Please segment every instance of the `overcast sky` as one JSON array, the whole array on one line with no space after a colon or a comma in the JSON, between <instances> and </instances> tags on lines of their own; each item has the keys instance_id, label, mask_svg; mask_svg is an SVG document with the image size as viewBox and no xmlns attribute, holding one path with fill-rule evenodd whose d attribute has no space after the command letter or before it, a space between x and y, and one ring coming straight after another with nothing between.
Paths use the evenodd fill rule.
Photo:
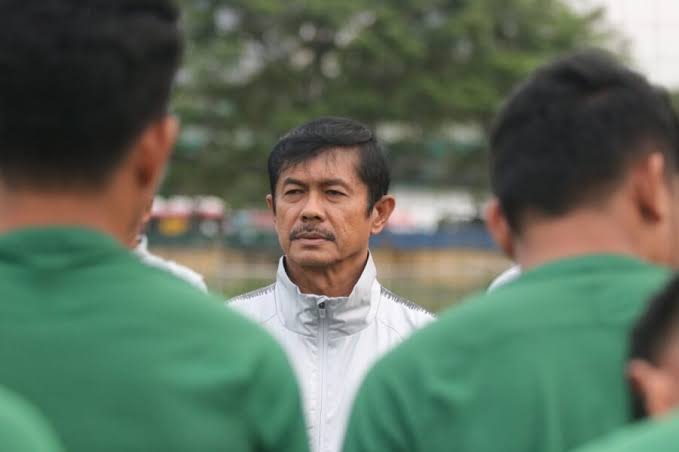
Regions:
<instances>
[{"instance_id":1,"label":"overcast sky","mask_svg":"<svg viewBox=\"0 0 679 452\"><path fill-rule=\"evenodd\" d=\"M631 55L640 69L655 82L673 88L679 88L679 0L568 0L577 7L585 5L603 5L607 11L607 22L625 35L628 40Z\"/></svg>"}]
</instances>

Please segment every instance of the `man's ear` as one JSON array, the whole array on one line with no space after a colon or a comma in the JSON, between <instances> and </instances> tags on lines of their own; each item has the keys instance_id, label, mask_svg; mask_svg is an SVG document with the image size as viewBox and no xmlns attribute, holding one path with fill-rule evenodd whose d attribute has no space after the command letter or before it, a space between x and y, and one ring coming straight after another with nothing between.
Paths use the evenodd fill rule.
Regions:
<instances>
[{"instance_id":1,"label":"man's ear","mask_svg":"<svg viewBox=\"0 0 679 452\"><path fill-rule=\"evenodd\" d=\"M276 216L275 201L272 194L268 194L266 197L266 202L267 206L271 211L273 215L274 227L276 224Z\"/></svg>"},{"instance_id":2,"label":"man's ear","mask_svg":"<svg viewBox=\"0 0 679 452\"><path fill-rule=\"evenodd\" d=\"M664 220L669 215L671 198L668 184L666 160L664 155L659 152L652 152L632 165L631 176L631 181L634 199L639 214L642 219L647 222L657 223Z\"/></svg>"},{"instance_id":3,"label":"man's ear","mask_svg":"<svg viewBox=\"0 0 679 452\"><path fill-rule=\"evenodd\" d=\"M381 199L377 201L373 207L371 214L372 217L371 234L375 235L380 233L385 227L395 208L396 203L395 198L391 195L384 195Z\"/></svg>"},{"instance_id":4,"label":"man's ear","mask_svg":"<svg viewBox=\"0 0 679 452\"><path fill-rule=\"evenodd\" d=\"M674 389L674 383L671 377L644 360L640 359L633 359L628 363L627 370L627 376L633 388L639 395L643 401L645 410L650 416L657 417L668 413L675 409L677 401Z\"/></svg>"},{"instance_id":5,"label":"man's ear","mask_svg":"<svg viewBox=\"0 0 679 452\"><path fill-rule=\"evenodd\" d=\"M513 235L509 226L509 224L502 210L498 199L493 199L488 205L485 210L485 219L486 227L496 243L509 258L514 259Z\"/></svg>"},{"instance_id":6,"label":"man's ear","mask_svg":"<svg viewBox=\"0 0 679 452\"><path fill-rule=\"evenodd\" d=\"M140 189L150 194L150 200L160 184L166 167L179 133L179 120L175 117L168 115L151 123L141 134L135 143L131 154L134 171L135 179Z\"/></svg>"}]
</instances>

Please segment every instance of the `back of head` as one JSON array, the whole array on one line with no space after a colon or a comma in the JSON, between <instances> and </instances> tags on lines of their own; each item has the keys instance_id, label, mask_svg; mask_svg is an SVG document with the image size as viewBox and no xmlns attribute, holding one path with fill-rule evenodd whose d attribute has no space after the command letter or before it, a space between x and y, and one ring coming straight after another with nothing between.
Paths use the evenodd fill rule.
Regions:
<instances>
[{"instance_id":1,"label":"back of head","mask_svg":"<svg viewBox=\"0 0 679 452\"><path fill-rule=\"evenodd\" d=\"M10 188L62 189L69 186L90 189L102 186L115 168L124 158L129 147L150 122L165 115L172 83L180 58L182 43L177 21L179 13L170 0L0 0L0 136L0 180Z\"/></svg>"},{"instance_id":2,"label":"back of head","mask_svg":"<svg viewBox=\"0 0 679 452\"><path fill-rule=\"evenodd\" d=\"M359 166L356 172L368 188L368 211L388 192L390 181L390 175L389 170L384 152L374 133L365 125L353 119L333 117L326 117L316 119L297 127L290 131L275 144L268 161L268 169L271 193L275 197L275 188L281 173L287 168L311 159L329 149L344 148L351 150L357 149L359 153Z\"/></svg>"},{"instance_id":3,"label":"back of head","mask_svg":"<svg viewBox=\"0 0 679 452\"><path fill-rule=\"evenodd\" d=\"M650 149L662 151L672 166L677 166L679 147L678 120L670 104L669 96L662 90L653 86L641 75L625 67L606 54L598 51L583 51L558 60L540 69L514 92L497 117L491 136L491 176L492 188L512 229L518 231L526 214L533 213L548 217L560 216L585 203L600 200L613 190L622 179L629 164L648 153Z\"/></svg>"}]
</instances>

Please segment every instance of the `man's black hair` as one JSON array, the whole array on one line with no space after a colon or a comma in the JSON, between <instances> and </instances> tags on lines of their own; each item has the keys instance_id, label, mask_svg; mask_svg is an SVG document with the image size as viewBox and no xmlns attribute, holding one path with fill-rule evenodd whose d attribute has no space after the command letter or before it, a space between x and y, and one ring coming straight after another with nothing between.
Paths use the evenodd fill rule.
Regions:
<instances>
[{"instance_id":1,"label":"man's black hair","mask_svg":"<svg viewBox=\"0 0 679 452\"><path fill-rule=\"evenodd\" d=\"M679 148L678 120L665 91L652 85L641 75L625 67L601 51L587 50L560 59L536 71L530 79L518 88L499 112L491 134L490 147L492 188L512 229L518 233L527 211L547 216L559 216L614 189L631 163L654 149L663 152L671 166L676 170Z\"/></svg>"},{"instance_id":2,"label":"man's black hair","mask_svg":"<svg viewBox=\"0 0 679 452\"><path fill-rule=\"evenodd\" d=\"M630 337L628 360L639 359L658 366L661 356L671 337L673 332L679 328L679 276L675 276L665 288L651 300L642 316L637 320ZM633 417L638 420L648 416L642 395L630 382L630 388L632 396L632 403Z\"/></svg>"},{"instance_id":3,"label":"man's black hair","mask_svg":"<svg viewBox=\"0 0 679 452\"><path fill-rule=\"evenodd\" d=\"M269 157L268 166L271 194L275 199L275 188L281 173L288 168L313 158L325 151L336 148L345 149L349 151L356 149L359 154L359 161L357 173L368 189L368 215L372 210L375 203L388 193L390 182L390 174L383 148L369 128L360 122L351 119L335 117L323 117L304 124L292 130L279 140L273 148Z\"/></svg>"},{"instance_id":4,"label":"man's black hair","mask_svg":"<svg viewBox=\"0 0 679 452\"><path fill-rule=\"evenodd\" d=\"M47 188L80 187L100 187L108 180L115 167L124 159L131 144L148 125L166 114L171 87L182 54L182 38L178 23L178 10L171 0L0 0L0 180L11 187Z\"/></svg>"}]
</instances>

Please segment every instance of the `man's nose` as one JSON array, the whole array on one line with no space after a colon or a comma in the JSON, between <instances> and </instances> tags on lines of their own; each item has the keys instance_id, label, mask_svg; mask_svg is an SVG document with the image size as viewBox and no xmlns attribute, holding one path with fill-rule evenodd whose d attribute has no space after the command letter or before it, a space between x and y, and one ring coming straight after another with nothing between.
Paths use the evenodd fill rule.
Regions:
<instances>
[{"instance_id":1,"label":"man's nose","mask_svg":"<svg viewBox=\"0 0 679 452\"><path fill-rule=\"evenodd\" d=\"M301 219L304 221L321 221L324 219L322 198L319 194L312 191L309 194L307 198L304 206L301 213Z\"/></svg>"}]
</instances>

